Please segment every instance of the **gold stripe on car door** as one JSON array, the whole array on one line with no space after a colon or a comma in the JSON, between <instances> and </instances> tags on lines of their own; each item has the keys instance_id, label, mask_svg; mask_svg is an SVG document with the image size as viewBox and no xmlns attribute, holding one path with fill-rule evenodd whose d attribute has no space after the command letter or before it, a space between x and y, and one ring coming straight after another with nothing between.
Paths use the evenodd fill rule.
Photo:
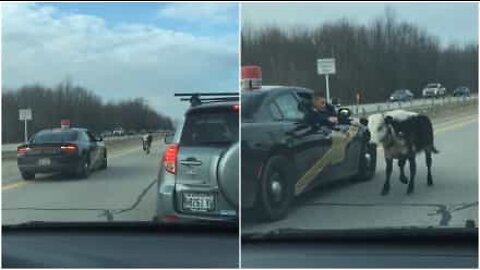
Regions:
<instances>
[{"instance_id":1,"label":"gold stripe on car door","mask_svg":"<svg viewBox=\"0 0 480 270\"><path fill-rule=\"evenodd\" d=\"M346 152L346 147L355 136L357 133L359 128L358 125L351 125L346 132L333 130L331 136L332 140L332 144L329 150L296 182L295 187L295 195L300 194L315 178L327 165L331 165L336 164L344 160Z\"/></svg>"}]
</instances>

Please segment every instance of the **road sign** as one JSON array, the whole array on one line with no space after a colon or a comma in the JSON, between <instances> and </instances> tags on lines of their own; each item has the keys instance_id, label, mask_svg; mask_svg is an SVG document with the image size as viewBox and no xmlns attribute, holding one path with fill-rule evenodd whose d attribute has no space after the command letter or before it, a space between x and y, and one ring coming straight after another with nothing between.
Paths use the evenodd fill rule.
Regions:
<instances>
[{"instance_id":1,"label":"road sign","mask_svg":"<svg viewBox=\"0 0 480 270\"><path fill-rule=\"evenodd\" d=\"M317 73L320 75L325 75L326 91L326 96L327 102L331 102L330 98L329 79L329 75L332 74L332 75L336 73L335 60L334 58L325 58L323 59L317 59Z\"/></svg>"},{"instance_id":2,"label":"road sign","mask_svg":"<svg viewBox=\"0 0 480 270\"><path fill-rule=\"evenodd\" d=\"M28 120L32 120L32 110L30 109L20 109L19 112L19 119L20 121L24 121L24 140L26 144L28 140L28 129L27 124Z\"/></svg>"},{"instance_id":3,"label":"road sign","mask_svg":"<svg viewBox=\"0 0 480 270\"><path fill-rule=\"evenodd\" d=\"M28 120L32 120L32 113L31 109L20 109L19 112L19 120L23 120L21 121Z\"/></svg>"},{"instance_id":4,"label":"road sign","mask_svg":"<svg viewBox=\"0 0 480 270\"><path fill-rule=\"evenodd\" d=\"M317 73L320 75L335 74L336 72L335 59L333 58L326 58L322 59L317 59Z\"/></svg>"}]
</instances>

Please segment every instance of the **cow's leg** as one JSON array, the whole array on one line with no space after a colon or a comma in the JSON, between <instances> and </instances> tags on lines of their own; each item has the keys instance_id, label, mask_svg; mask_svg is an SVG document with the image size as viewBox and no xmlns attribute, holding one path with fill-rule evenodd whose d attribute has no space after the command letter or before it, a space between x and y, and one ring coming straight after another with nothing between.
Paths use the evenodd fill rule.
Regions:
<instances>
[{"instance_id":1,"label":"cow's leg","mask_svg":"<svg viewBox=\"0 0 480 270\"><path fill-rule=\"evenodd\" d=\"M410 170L410 178L407 191L407 194L409 194L413 193L414 189L414 183L416 172L416 165L415 154L413 154L407 159L409 160Z\"/></svg>"},{"instance_id":2,"label":"cow's leg","mask_svg":"<svg viewBox=\"0 0 480 270\"><path fill-rule=\"evenodd\" d=\"M427 184L428 186L432 186L433 185L433 181L431 172L432 158L432 152L429 150L425 150L426 162L428 175L427 173Z\"/></svg>"},{"instance_id":3,"label":"cow's leg","mask_svg":"<svg viewBox=\"0 0 480 270\"><path fill-rule=\"evenodd\" d=\"M408 180L406 176L405 177L404 167L406 163L406 159L407 158L403 157L398 160L398 164L400 171L400 179L399 177L401 183L407 184L408 182Z\"/></svg>"},{"instance_id":4,"label":"cow's leg","mask_svg":"<svg viewBox=\"0 0 480 270\"><path fill-rule=\"evenodd\" d=\"M393 159L391 158L386 158L386 178L382 191L381 195L386 195L389 193L390 187L390 178L392 173L393 167Z\"/></svg>"}]
</instances>

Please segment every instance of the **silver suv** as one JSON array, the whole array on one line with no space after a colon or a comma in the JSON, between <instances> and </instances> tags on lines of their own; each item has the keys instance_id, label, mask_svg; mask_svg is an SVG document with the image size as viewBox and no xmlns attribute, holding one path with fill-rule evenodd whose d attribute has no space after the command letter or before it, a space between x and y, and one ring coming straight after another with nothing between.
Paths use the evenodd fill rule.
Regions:
<instances>
[{"instance_id":1,"label":"silver suv","mask_svg":"<svg viewBox=\"0 0 480 270\"><path fill-rule=\"evenodd\" d=\"M157 215L156 219L160 222L172 223L179 222L204 221L217 221L238 222L239 150L239 110L238 93L196 93L192 94L175 94L175 96L186 97L180 100L190 100L191 106L185 114L184 120L173 136L165 136L166 145L158 177Z\"/></svg>"},{"instance_id":2,"label":"silver suv","mask_svg":"<svg viewBox=\"0 0 480 270\"><path fill-rule=\"evenodd\" d=\"M430 83L425 86L422 91L422 95L424 98L435 97L442 97L446 95L446 88L439 83Z\"/></svg>"}]
</instances>

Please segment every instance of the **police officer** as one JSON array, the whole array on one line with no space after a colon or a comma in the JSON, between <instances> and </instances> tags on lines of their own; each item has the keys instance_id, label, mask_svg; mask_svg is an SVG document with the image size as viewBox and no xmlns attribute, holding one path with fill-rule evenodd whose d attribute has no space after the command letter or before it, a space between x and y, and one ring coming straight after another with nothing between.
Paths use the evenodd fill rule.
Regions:
<instances>
[{"instance_id":1,"label":"police officer","mask_svg":"<svg viewBox=\"0 0 480 270\"><path fill-rule=\"evenodd\" d=\"M309 113L308 117L310 122L314 125L327 126L331 127L338 124L338 119L333 105L327 103L324 95L319 92L315 92L312 97L312 106Z\"/></svg>"}]
</instances>

